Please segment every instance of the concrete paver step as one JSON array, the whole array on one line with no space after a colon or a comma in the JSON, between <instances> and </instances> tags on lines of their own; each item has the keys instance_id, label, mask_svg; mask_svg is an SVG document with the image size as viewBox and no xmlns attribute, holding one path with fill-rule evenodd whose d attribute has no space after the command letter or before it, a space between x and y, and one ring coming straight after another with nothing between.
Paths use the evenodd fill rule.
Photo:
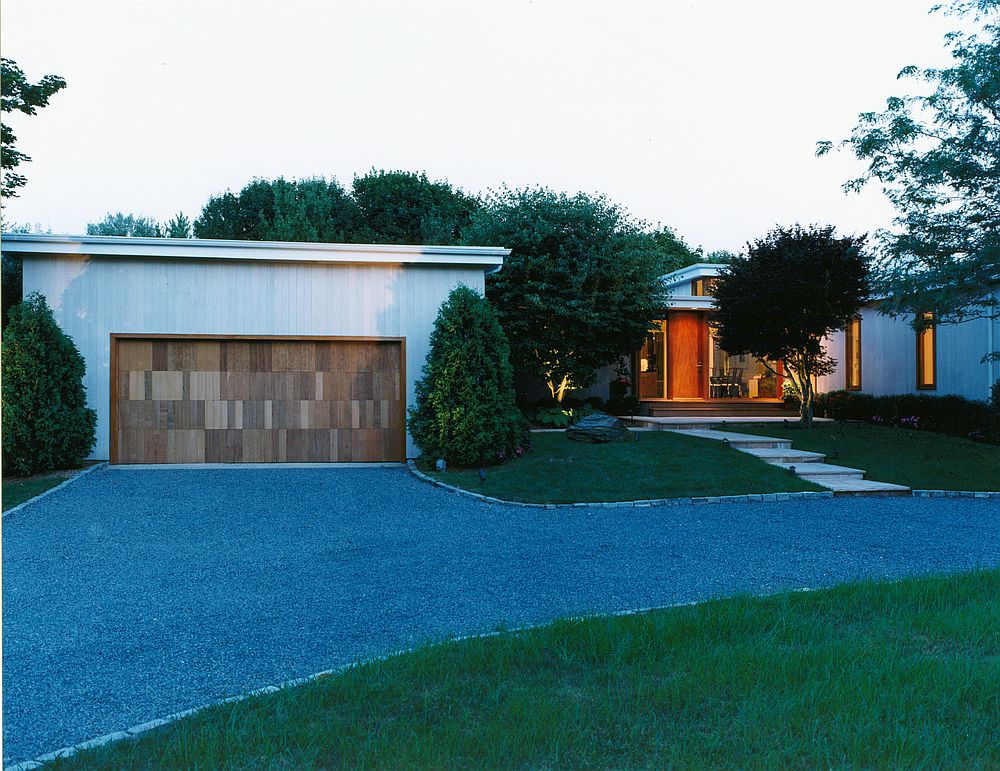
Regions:
<instances>
[{"instance_id":1,"label":"concrete paver step","mask_svg":"<svg viewBox=\"0 0 1000 771\"><path fill-rule=\"evenodd\" d=\"M810 480L838 493L870 493L905 494L909 492L910 488L900 485L865 479L845 478L835 478L830 477L823 479L816 479Z\"/></svg>"},{"instance_id":2,"label":"concrete paver step","mask_svg":"<svg viewBox=\"0 0 1000 771\"><path fill-rule=\"evenodd\" d=\"M726 440L731 446L739 448L749 447L754 448L791 448L791 441L773 437L759 436L734 432L705 429L665 429L676 433L719 441Z\"/></svg>"},{"instance_id":3,"label":"concrete paver step","mask_svg":"<svg viewBox=\"0 0 1000 771\"><path fill-rule=\"evenodd\" d=\"M822 453L786 448L775 448L737 447L741 451L747 453L771 463L784 463L795 464L820 462L824 461L826 456Z\"/></svg>"},{"instance_id":4,"label":"concrete paver step","mask_svg":"<svg viewBox=\"0 0 1000 771\"><path fill-rule=\"evenodd\" d=\"M865 471L862 469L857 469L820 462L794 463L779 462L773 464L786 469L790 469L794 466L797 475L806 478L810 478L818 476L838 476L863 478Z\"/></svg>"}]
</instances>

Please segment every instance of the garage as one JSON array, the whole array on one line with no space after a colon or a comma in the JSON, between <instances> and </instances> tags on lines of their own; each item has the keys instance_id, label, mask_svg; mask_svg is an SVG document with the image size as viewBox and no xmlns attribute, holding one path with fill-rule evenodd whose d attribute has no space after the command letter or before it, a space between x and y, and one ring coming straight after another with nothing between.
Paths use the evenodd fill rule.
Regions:
<instances>
[{"instance_id":1,"label":"garage","mask_svg":"<svg viewBox=\"0 0 1000 771\"><path fill-rule=\"evenodd\" d=\"M111 388L116 400L111 461L120 463L365 462L404 460L405 439L401 340L228 338L149 338L115 335L113 356L116 381Z\"/></svg>"},{"instance_id":2,"label":"garage","mask_svg":"<svg viewBox=\"0 0 1000 771\"><path fill-rule=\"evenodd\" d=\"M498 247L313 243L29 234L5 234L0 249L23 261L23 292L44 294L58 324L73 341L85 361L84 383L88 404L96 413L96 443L89 458L120 464L311 463L396 462L421 454L406 425L406 409L416 400L416 384L426 360L439 307L459 284L483 293L487 275L500 269L509 250Z\"/></svg>"}]
</instances>

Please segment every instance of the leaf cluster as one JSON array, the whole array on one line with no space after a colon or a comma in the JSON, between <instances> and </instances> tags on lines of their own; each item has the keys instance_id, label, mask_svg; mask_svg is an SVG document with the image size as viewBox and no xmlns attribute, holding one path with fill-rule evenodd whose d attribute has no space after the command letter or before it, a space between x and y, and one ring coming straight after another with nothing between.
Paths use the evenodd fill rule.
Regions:
<instances>
[{"instance_id":1,"label":"leaf cluster","mask_svg":"<svg viewBox=\"0 0 1000 771\"><path fill-rule=\"evenodd\" d=\"M86 392L82 381L86 364L71 339L59 328L44 298L37 292L12 308L2 344L3 403L2 408L3 462L5 469L22 475L78 466L95 445L96 412L86 406Z\"/></svg>"},{"instance_id":2,"label":"leaf cluster","mask_svg":"<svg viewBox=\"0 0 1000 771\"><path fill-rule=\"evenodd\" d=\"M465 286L460 286L452 291L439 310L430 341L430 350L420 378L416 384L416 402L409 412L409 428L417 444L430 458L443 458L450 464L469 466L496 463L527 443L527 423L516 405L507 339L490 304L480 294Z\"/></svg>"}]
</instances>

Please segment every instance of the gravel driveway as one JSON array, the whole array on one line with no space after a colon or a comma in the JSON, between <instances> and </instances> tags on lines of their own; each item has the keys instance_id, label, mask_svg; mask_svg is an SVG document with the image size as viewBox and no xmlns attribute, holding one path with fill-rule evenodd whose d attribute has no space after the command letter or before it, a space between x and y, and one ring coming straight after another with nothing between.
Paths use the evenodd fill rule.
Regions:
<instances>
[{"instance_id":1,"label":"gravel driveway","mask_svg":"<svg viewBox=\"0 0 1000 771\"><path fill-rule=\"evenodd\" d=\"M1000 564L1000 508L995 500L874 498L619 509L537 510L486 505L429 486L397 468L275 469L260 470L98 470L3 521L3 721L5 761L20 760L202 703L436 637L539 622L565 615L669 604L743 591L760 592L829 584L861 576L899 576Z\"/></svg>"}]
</instances>

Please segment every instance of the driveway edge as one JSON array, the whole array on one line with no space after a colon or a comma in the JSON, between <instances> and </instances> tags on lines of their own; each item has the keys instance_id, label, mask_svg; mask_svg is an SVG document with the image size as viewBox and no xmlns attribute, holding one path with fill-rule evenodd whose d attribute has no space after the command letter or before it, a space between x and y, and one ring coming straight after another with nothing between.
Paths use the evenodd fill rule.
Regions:
<instances>
[{"instance_id":1,"label":"driveway edge","mask_svg":"<svg viewBox=\"0 0 1000 771\"><path fill-rule=\"evenodd\" d=\"M302 677L291 679L211 702L142 723L127 729L116 731L47 753L28 760L5 766L3 771L29 771L60 758L69 758L78 752L103 746L125 739L136 738L147 732L167 725L210 708L243 701L253 697L275 693L287 688L296 687L328 677L337 675L357 667L388 660L414 652L418 648L408 648L360 660ZM716 597L703 600L684 602L597 614L589 614L554 618L543 622L512 628L445 638L430 645L440 645L472 640L519 634L550 625L558 621L573 621L604 617L623 617L676 608L695 606L720 599ZM775 594L814 591L810 586L796 589L784 590Z\"/></svg>"},{"instance_id":2,"label":"driveway edge","mask_svg":"<svg viewBox=\"0 0 1000 771\"><path fill-rule=\"evenodd\" d=\"M409 459L406 464L413 475L434 486L487 503L526 508L551 509L595 508L642 508L675 505L763 502L786 501L796 499L833 499L834 491L813 492L809 491L736 495L653 499L613 502L595 502L552 504L518 502L505 500L477 493L442 482L422 472L417 468L414 460Z\"/></svg>"},{"instance_id":3,"label":"driveway edge","mask_svg":"<svg viewBox=\"0 0 1000 771\"><path fill-rule=\"evenodd\" d=\"M49 489L6 511L2 512L2 519L5 520L22 509L59 490L76 481L86 475L100 468L108 467L108 461L102 461L85 469L75 474L59 484Z\"/></svg>"}]
</instances>

